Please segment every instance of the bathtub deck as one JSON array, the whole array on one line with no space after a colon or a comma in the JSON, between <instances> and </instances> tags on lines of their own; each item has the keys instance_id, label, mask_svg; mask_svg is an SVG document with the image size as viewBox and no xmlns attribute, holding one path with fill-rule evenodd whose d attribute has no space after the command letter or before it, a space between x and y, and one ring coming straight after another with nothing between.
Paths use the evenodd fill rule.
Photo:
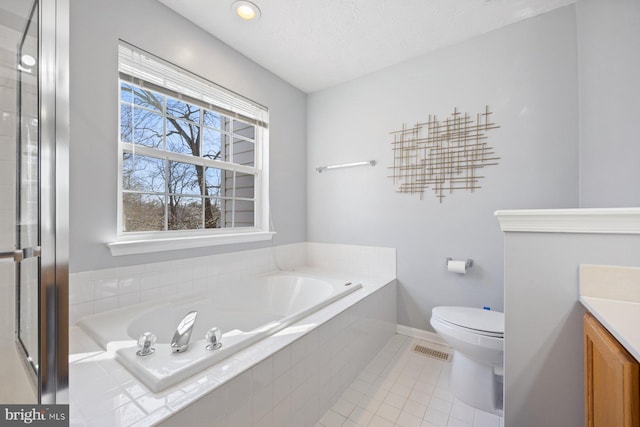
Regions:
<instances>
[{"instance_id":1,"label":"bathtub deck","mask_svg":"<svg viewBox=\"0 0 640 427\"><path fill-rule=\"evenodd\" d=\"M419 344L434 348L434 344L401 335L395 335L384 348L342 395L340 399L322 418L316 427L353 427L358 426L387 427L504 427L503 418L474 408L454 398L449 389L450 363L414 353L412 349L415 344Z\"/></svg>"}]
</instances>

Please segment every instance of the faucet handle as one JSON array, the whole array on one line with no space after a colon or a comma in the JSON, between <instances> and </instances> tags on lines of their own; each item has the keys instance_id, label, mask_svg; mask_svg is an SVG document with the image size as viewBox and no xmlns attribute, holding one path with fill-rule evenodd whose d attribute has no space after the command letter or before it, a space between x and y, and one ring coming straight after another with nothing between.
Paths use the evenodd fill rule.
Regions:
<instances>
[{"instance_id":1,"label":"faucet handle","mask_svg":"<svg viewBox=\"0 0 640 427\"><path fill-rule=\"evenodd\" d=\"M222 345L221 341L222 333L220 329L216 327L212 327L205 335L205 340L208 344L205 348L210 351L219 349Z\"/></svg>"},{"instance_id":2,"label":"faucet handle","mask_svg":"<svg viewBox=\"0 0 640 427\"><path fill-rule=\"evenodd\" d=\"M145 356L153 354L155 351L154 345L157 339L153 333L149 332L146 332L140 336L137 343L139 350L135 353L139 356Z\"/></svg>"}]
</instances>

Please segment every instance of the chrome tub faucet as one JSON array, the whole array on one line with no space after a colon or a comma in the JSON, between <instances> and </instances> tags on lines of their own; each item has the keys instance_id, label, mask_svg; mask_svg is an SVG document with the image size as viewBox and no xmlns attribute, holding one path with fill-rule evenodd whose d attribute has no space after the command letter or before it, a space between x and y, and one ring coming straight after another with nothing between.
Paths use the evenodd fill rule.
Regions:
<instances>
[{"instance_id":1,"label":"chrome tub faucet","mask_svg":"<svg viewBox=\"0 0 640 427\"><path fill-rule=\"evenodd\" d=\"M197 311L189 311L180 322L177 327L176 331L173 336L170 346L173 353L185 352L188 348L190 339L197 315Z\"/></svg>"}]
</instances>

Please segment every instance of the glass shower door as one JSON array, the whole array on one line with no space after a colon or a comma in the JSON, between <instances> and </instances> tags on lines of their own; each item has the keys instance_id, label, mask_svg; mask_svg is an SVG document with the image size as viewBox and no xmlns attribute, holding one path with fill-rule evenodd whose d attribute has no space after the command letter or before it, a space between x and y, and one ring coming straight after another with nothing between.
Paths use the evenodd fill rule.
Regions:
<instances>
[{"instance_id":1,"label":"glass shower door","mask_svg":"<svg viewBox=\"0 0 640 427\"><path fill-rule=\"evenodd\" d=\"M0 10L2 21L3 64L2 75L3 92L2 113L3 127L0 142L4 144L1 165L5 172L3 176L3 192L0 203L7 208L1 217L3 222L0 246L5 252L0 252L2 271L0 277L3 317L2 345L0 351L0 358L3 362L0 378L0 402L8 403L37 402L38 396L37 390L40 361L39 316L40 233L39 222L39 48L39 11L36 2L29 4Z\"/></svg>"},{"instance_id":2,"label":"glass shower door","mask_svg":"<svg viewBox=\"0 0 640 427\"><path fill-rule=\"evenodd\" d=\"M39 142L39 87L38 18L39 12L37 2L34 6L18 49L18 140L17 159L16 242L20 258L16 275L17 315L17 338L23 349L27 360L37 376L39 367L39 339L38 306L40 273L39 180L40 151Z\"/></svg>"}]
</instances>

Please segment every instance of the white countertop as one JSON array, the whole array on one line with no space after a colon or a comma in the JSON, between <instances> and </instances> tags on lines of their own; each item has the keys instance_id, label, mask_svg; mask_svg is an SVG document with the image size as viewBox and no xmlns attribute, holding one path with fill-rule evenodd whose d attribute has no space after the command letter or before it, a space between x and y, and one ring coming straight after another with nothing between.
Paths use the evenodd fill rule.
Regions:
<instances>
[{"instance_id":1,"label":"white countertop","mask_svg":"<svg viewBox=\"0 0 640 427\"><path fill-rule=\"evenodd\" d=\"M640 268L632 267L580 265L580 301L585 307L622 345L634 358L640 362L640 312Z\"/></svg>"},{"instance_id":2,"label":"white countertop","mask_svg":"<svg viewBox=\"0 0 640 427\"><path fill-rule=\"evenodd\" d=\"M634 358L640 362L640 326L640 303L592 297L581 296L580 301L588 310L623 346Z\"/></svg>"}]
</instances>

